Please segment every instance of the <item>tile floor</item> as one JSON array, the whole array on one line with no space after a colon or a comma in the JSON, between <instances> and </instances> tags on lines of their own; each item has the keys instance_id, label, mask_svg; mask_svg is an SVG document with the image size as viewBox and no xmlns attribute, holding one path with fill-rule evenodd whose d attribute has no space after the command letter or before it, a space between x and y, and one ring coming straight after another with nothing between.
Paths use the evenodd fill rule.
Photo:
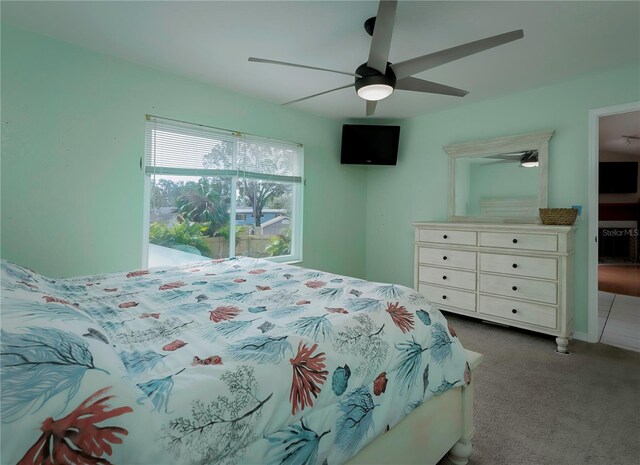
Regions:
<instances>
[{"instance_id":1,"label":"tile floor","mask_svg":"<svg viewBox=\"0 0 640 465\"><path fill-rule=\"evenodd\" d=\"M634 351L640 352L640 297L630 296L599 291L598 313L599 321L599 342L610 345Z\"/></svg>"}]
</instances>

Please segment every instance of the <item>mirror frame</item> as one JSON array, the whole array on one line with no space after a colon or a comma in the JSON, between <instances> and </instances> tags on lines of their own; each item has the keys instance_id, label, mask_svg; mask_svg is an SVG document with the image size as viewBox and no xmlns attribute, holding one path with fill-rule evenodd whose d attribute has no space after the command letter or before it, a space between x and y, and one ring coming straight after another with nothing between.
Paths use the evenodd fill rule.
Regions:
<instances>
[{"instance_id":1,"label":"mirror frame","mask_svg":"<svg viewBox=\"0 0 640 465\"><path fill-rule=\"evenodd\" d=\"M551 131L533 133L448 145L442 147L449 157L449 180L448 217L449 221L466 222L522 223L540 223L539 216L533 217L492 217L455 215L455 163L458 158L465 158L482 157L488 155L533 150L538 150L539 171L538 208L547 208L547 183L548 149L549 141L555 132Z\"/></svg>"}]
</instances>

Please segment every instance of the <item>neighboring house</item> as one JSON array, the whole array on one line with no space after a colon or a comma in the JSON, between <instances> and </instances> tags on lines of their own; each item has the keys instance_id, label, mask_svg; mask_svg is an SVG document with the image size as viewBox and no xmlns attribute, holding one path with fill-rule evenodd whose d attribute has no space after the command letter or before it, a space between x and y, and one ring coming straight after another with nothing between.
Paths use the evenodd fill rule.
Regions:
<instances>
[{"instance_id":1,"label":"neighboring house","mask_svg":"<svg viewBox=\"0 0 640 465\"><path fill-rule=\"evenodd\" d=\"M251 207L240 207L236 209L236 225L241 226L246 225L250 226L254 225L254 221L253 210ZM287 211L284 209L272 209L266 208L262 210L261 221L261 226L265 226L265 223L279 216L283 215Z\"/></svg>"},{"instance_id":2,"label":"neighboring house","mask_svg":"<svg viewBox=\"0 0 640 465\"><path fill-rule=\"evenodd\" d=\"M283 216L278 216L270 220L262 223L262 236L269 236L276 235L281 233L283 229L290 227L291 221L289 217Z\"/></svg>"}]
</instances>

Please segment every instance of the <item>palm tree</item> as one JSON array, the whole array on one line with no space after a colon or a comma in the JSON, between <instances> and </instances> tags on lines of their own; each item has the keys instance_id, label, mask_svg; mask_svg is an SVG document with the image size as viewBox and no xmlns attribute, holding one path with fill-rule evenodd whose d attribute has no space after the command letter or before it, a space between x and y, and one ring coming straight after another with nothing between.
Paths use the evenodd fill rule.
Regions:
<instances>
[{"instance_id":1,"label":"palm tree","mask_svg":"<svg viewBox=\"0 0 640 465\"><path fill-rule=\"evenodd\" d=\"M213 178L202 177L198 182L191 182L187 183L182 193L176 200L176 206L178 210L184 218L190 221L200 223L209 223L208 232L211 235L221 227L229 222L229 182L226 180L217 180Z\"/></svg>"}]
</instances>

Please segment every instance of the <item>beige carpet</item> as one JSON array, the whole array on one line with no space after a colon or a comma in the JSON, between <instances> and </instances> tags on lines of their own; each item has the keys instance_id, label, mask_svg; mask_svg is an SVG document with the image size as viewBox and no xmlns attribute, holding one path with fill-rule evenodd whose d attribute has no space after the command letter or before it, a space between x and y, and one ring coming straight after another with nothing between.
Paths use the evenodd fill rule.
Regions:
<instances>
[{"instance_id":1,"label":"beige carpet","mask_svg":"<svg viewBox=\"0 0 640 465\"><path fill-rule=\"evenodd\" d=\"M604 345L572 341L569 355L556 354L554 338L529 332L486 324L479 321L448 314L448 318L466 348L483 353L485 358L476 375L475 422L474 450L469 465L635 465L640 463L640 354Z\"/></svg>"}]
</instances>

